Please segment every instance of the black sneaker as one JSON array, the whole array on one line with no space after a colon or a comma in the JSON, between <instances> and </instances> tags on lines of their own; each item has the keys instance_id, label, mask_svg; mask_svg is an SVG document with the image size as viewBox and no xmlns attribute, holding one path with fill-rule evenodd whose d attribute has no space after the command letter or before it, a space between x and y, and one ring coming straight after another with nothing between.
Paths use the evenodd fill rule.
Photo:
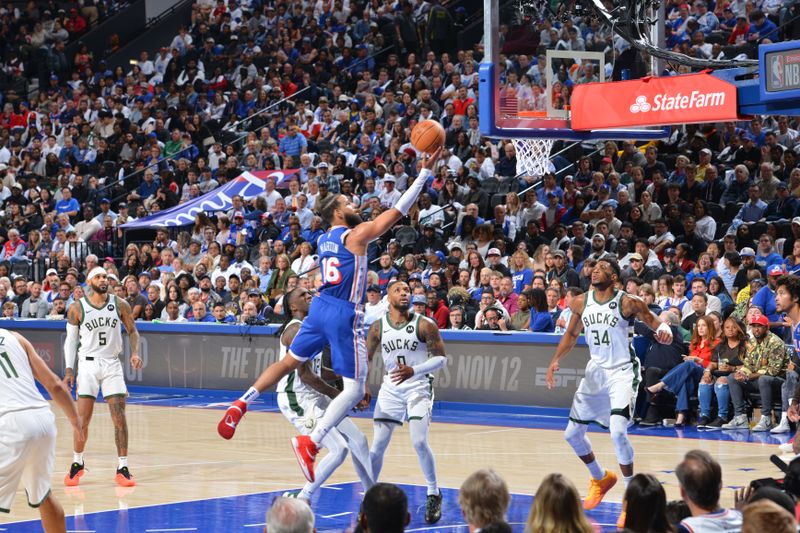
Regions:
<instances>
[{"instance_id":1,"label":"black sneaker","mask_svg":"<svg viewBox=\"0 0 800 533\"><path fill-rule=\"evenodd\" d=\"M426 502L425 519L426 523L431 524L438 522L441 517L442 497L441 490L438 495L428 495Z\"/></svg>"},{"instance_id":2,"label":"black sneaker","mask_svg":"<svg viewBox=\"0 0 800 533\"><path fill-rule=\"evenodd\" d=\"M709 423L704 427L707 429L712 430L716 430L721 429L722 426L728 422L728 421L722 418L717 417L715 420Z\"/></svg>"},{"instance_id":3,"label":"black sneaker","mask_svg":"<svg viewBox=\"0 0 800 533\"><path fill-rule=\"evenodd\" d=\"M658 426L662 424L662 420L661 419L649 418L645 418L639 422L639 426L644 427L649 427Z\"/></svg>"},{"instance_id":4,"label":"black sneaker","mask_svg":"<svg viewBox=\"0 0 800 533\"><path fill-rule=\"evenodd\" d=\"M704 416L700 416L697 421L696 427L699 429L706 428L711 421L709 417Z\"/></svg>"},{"instance_id":5,"label":"black sneaker","mask_svg":"<svg viewBox=\"0 0 800 533\"><path fill-rule=\"evenodd\" d=\"M125 487L132 487L136 485L132 475L130 473L128 467L123 467L116 470L116 481L118 485Z\"/></svg>"},{"instance_id":6,"label":"black sneaker","mask_svg":"<svg viewBox=\"0 0 800 533\"><path fill-rule=\"evenodd\" d=\"M79 485L80 477L84 474L85 470L85 465L80 463L74 462L71 466L68 474L64 477L64 482L66 486L75 486Z\"/></svg>"}]
</instances>

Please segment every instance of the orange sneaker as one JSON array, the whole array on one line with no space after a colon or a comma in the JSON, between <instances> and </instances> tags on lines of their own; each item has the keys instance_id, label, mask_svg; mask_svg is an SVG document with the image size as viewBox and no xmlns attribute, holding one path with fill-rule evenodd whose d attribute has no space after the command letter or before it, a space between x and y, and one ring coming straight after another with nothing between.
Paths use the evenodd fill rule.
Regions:
<instances>
[{"instance_id":1,"label":"orange sneaker","mask_svg":"<svg viewBox=\"0 0 800 533\"><path fill-rule=\"evenodd\" d=\"M617 529L625 529L626 513L627 512L623 510L618 517L616 524Z\"/></svg>"},{"instance_id":2,"label":"orange sneaker","mask_svg":"<svg viewBox=\"0 0 800 533\"><path fill-rule=\"evenodd\" d=\"M85 470L85 465L73 462L68 473L65 477L64 480L65 485L69 487L79 486L80 477L84 474Z\"/></svg>"},{"instance_id":3,"label":"orange sneaker","mask_svg":"<svg viewBox=\"0 0 800 533\"><path fill-rule=\"evenodd\" d=\"M296 456L299 465L304 475L309 482L313 483L315 478L314 473L314 464L318 449L315 443L311 440L310 436L298 436L291 439L294 452Z\"/></svg>"},{"instance_id":4,"label":"orange sneaker","mask_svg":"<svg viewBox=\"0 0 800 533\"><path fill-rule=\"evenodd\" d=\"M117 484L123 487L132 487L136 485L134 480L127 467L122 467L124 468L117 469L116 478Z\"/></svg>"},{"instance_id":5,"label":"orange sneaker","mask_svg":"<svg viewBox=\"0 0 800 533\"><path fill-rule=\"evenodd\" d=\"M603 478L599 480L592 479L590 485L588 494L583 503L583 508L586 510L591 510L598 506L607 492L617 483L617 477L613 472L606 470Z\"/></svg>"},{"instance_id":6,"label":"orange sneaker","mask_svg":"<svg viewBox=\"0 0 800 533\"><path fill-rule=\"evenodd\" d=\"M247 404L240 400L235 400L227 410L225 414L218 424L218 432L221 437L227 440L231 439L235 433L235 429L247 410Z\"/></svg>"}]
</instances>

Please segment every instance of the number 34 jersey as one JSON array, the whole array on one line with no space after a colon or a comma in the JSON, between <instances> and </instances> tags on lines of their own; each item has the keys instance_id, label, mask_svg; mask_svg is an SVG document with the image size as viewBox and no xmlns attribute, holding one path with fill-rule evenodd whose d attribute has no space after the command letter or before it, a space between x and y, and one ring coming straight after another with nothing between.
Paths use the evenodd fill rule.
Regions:
<instances>
[{"instance_id":1,"label":"number 34 jersey","mask_svg":"<svg viewBox=\"0 0 800 533\"><path fill-rule=\"evenodd\" d=\"M118 300L115 295L108 295L106 302L101 307L96 307L85 297L78 300L81 311L81 317L79 329L79 348L78 352L80 358L91 357L109 359L117 359L122 352L122 338L120 314Z\"/></svg>"},{"instance_id":2,"label":"number 34 jersey","mask_svg":"<svg viewBox=\"0 0 800 533\"><path fill-rule=\"evenodd\" d=\"M396 385L391 381L390 373L398 369L400 364L413 367L422 363L428 359L428 348L426 343L422 341L419 335L419 330L421 322L429 319L418 314L413 314L409 322L397 328L392 325L388 318L388 313L381 318L381 349L384 368L386 373L383 380L383 387L390 387L400 391L405 391L430 386L432 375L414 375L403 383Z\"/></svg>"},{"instance_id":3,"label":"number 34 jersey","mask_svg":"<svg viewBox=\"0 0 800 533\"><path fill-rule=\"evenodd\" d=\"M628 337L628 319L622 315L622 297L626 294L622 291L615 292L611 299L602 303L596 300L595 291L591 290L586 295L584 309L581 315L586 341L589 347L591 359L599 366L603 368L614 368L630 362L631 358Z\"/></svg>"}]
</instances>

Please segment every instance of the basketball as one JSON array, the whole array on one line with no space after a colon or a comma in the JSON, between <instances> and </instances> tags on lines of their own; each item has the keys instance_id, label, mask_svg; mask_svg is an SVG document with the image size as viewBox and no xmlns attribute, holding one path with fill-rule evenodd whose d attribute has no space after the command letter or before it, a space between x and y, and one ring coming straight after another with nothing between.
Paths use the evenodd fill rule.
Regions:
<instances>
[{"instance_id":1,"label":"basketball","mask_svg":"<svg viewBox=\"0 0 800 533\"><path fill-rule=\"evenodd\" d=\"M414 147L418 150L425 153L432 154L439 148L444 145L445 139L445 130L439 122L428 119L420 122L415 126L411 133L411 141Z\"/></svg>"}]
</instances>

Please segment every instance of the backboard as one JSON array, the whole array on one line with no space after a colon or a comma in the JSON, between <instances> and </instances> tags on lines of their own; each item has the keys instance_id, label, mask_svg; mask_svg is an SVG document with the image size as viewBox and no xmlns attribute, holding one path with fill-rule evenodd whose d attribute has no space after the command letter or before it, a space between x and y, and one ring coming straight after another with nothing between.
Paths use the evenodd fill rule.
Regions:
<instances>
[{"instance_id":1,"label":"backboard","mask_svg":"<svg viewBox=\"0 0 800 533\"><path fill-rule=\"evenodd\" d=\"M479 107L481 132L486 136L498 138L547 138L576 141L612 139L647 140L665 138L670 133L663 128L640 127L628 129L590 130L578 131L572 127L570 117L571 94L573 87L580 83L603 82L611 79L613 53L604 52L606 45L580 45L578 41L583 41L580 30L574 28L575 41L566 40L556 46L546 46L548 39L561 40L560 33L570 34L570 28L561 33L549 24L538 25L538 21L548 19L549 13L531 13L523 6L498 8L498 0L484 0L484 59L479 68Z\"/></svg>"}]
</instances>

